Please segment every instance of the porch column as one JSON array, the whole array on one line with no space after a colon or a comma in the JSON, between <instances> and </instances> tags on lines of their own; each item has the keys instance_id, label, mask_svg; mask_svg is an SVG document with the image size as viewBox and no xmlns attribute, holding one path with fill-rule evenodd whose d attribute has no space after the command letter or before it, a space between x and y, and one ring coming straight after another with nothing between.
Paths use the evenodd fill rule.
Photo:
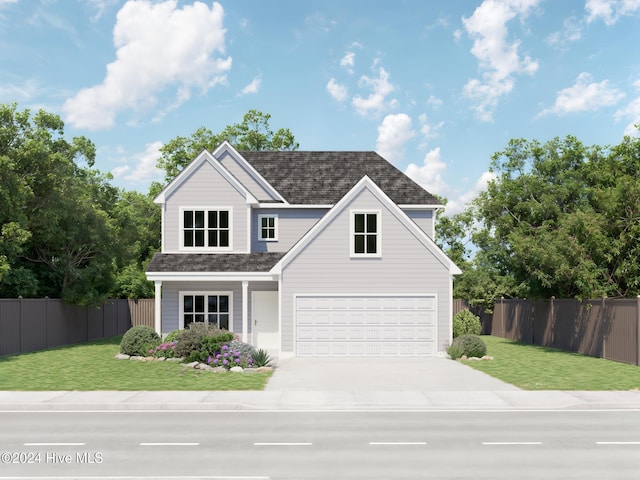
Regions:
<instances>
[{"instance_id":1,"label":"porch column","mask_svg":"<svg viewBox=\"0 0 640 480\"><path fill-rule=\"evenodd\" d=\"M155 329L157 333L161 336L162 335L161 328L161 291L162 281L155 281L155 314L154 319Z\"/></svg>"},{"instance_id":2,"label":"porch column","mask_svg":"<svg viewBox=\"0 0 640 480\"><path fill-rule=\"evenodd\" d=\"M248 289L249 281L242 281L242 343L248 343Z\"/></svg>"}]
</instances>

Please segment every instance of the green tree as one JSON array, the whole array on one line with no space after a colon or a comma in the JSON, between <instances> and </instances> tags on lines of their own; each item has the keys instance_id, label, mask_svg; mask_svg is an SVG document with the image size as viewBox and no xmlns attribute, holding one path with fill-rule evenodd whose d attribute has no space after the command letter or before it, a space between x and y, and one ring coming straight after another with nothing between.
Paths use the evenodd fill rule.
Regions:
<instances>
[{"instance_id":1,"label":"green tree","mask_svg":"<svg viewBox=\"0 0 640 480\"><path fill-rule=\"evenodd\" d=\"M242 122L226 126L220 133L215 134L209 129L205 127L198 128L190 137L179 136L169 141L160 149L161 157L158 162L158 167L165 171L165 182L169 182L203 150L212 151L227 139L238 151L281 150L296 150L299 145L291 131L287 128L281 128L274 132L270 126L271 115L255 110L249 110L244 116Z\"/></svg>"}]
</instances>

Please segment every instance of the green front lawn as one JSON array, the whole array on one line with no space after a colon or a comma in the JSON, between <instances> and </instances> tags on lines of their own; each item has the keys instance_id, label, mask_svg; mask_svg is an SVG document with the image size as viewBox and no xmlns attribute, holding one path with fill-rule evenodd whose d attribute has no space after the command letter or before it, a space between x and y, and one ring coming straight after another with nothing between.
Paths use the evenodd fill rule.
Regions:
<instances>
[{"instance_id":1,"label":"green front lawn","mask_svg":"<svg viewBox=\"0 0 640 480\"><path fill-rule=\"evenodd\" d=\"M498 337L482 336L487 346L487 354L495 358L491 361L464 361L463 363L513 385L526 390L635 390L640 389L640 367L598 358L542 347L526 345Z\"/></svg>"},{"instance_id":2,"label":"green front lawn","mask_svg":"<svg viewBox=\"0 0 640 480\"><path fill-rule=\"evenodd\" d=\"M207 391L212 390L262 390L272 373L215 373L190 369L178 363L164 362L143 362L124 360L117 360L113 357L118 353L121 336L112 338L19 355L0 357L0 390L51 391L77 390L81 391L100 390L140 391L177 390Z\"/></svg>"}]
</instances>

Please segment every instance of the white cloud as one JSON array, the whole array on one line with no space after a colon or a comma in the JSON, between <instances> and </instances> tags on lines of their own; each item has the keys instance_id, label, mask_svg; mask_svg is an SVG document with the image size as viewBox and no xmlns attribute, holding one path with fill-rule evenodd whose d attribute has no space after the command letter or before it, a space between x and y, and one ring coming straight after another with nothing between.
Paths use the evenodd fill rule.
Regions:
<instances>
[{"instance_id":1,"label":"white cloud","mask_svg":"<svg viewBox=\"0 0 640 480\"><path fill-rule=\"evenodd\" d=\"M127 181L132 182L147 182L161 178L163 173L157 166L157 161L161 156L160 148L163 146L162 142L158 141L145 145L145 151L132 156L136 165L132 169L130 165L125 165L112 169L111 173L116 178L122 178Z\"/></svg>"},{"instance_id":2,"label":"white cloud","mask_svg":"<svg viewBox=\"0 0 640 480\"><path fill-rule=\"evenodd\" d=\"M401 113L399 114L391 114L386 116L378 128L378 135L376 143L376 151L386 159L392 162L396 162L402 159L404 144L415 136L415 132L412 128L412 120L407 114Z\"/></svg>"},{"instance_id":3,"label":"white cloud","mask_svg":"<svg viewBox=\"0 0 640 480\"><path fill-rule=\"evenodd\" d=\"M116 4L119 0L87 0L90 7L94 9L96 13L91 17L91 21L94 22L100 19L100 18L108 7Z\"/></svg>"},{"instance_id":4,"label":"white cloud","mask_svg":"<svg viewBox=\"0 0 640 480\"><path fill-rule=\"evenodd\" d=\"M554 106L541 112L539 116L551 113L562 115L569 113L589 111L595 111L602 107L611 106L616 104L626 95L615 87L610 87L607 80L597 83L593 82L593 78L588 72L582 72L578 76L574 85L558 92Z\"/></svg>"},{"instance_id":5,"label":"white cloud","mask_svg":"<svg viewBox=\"0 0 640 480\"><path fill-rule=\"evenodd\" d=\"M257 76L247 85L242 89L239 93L240 96L248 94L254 94L258 93L261 83L261 76Z\"/></svg>"},{"instance_id":6,"label":"white cloud","mask_svg":"<svg viewBox=\"0 0 640 480\"><path fill-rule=\"evenodd\" d=\"M475 199L482 191L486 190L488 183L497 177L493 172L486 171L479 178L471 189L456 197L449 198L445 211L446 215L449 216L459 213L465 210L469 203Z\"/></svg>"},{"instance_id":7,"label":"white cloud","mask_svg":"<svg viewBox=\"0 0 640 480\"><path fill-rule=\"evenodd\" d=\"M92 130L107 129L113 126L118 115L125 111L144 111L156 106L159 94L175 87L178 101L190 97L191 89L196 88L204 92L215 85L226 81L226 73L231 67L232 57L223 58L215 54L224 55L225 48L223 20L224 13L221 5L214 2L210 8L200 1L178 9L175 0L153 3L148 0L127 2L118 13L114 33L114 45L117 49L116 60L108 65L106 76L101 84L80 90L74 97L67 100L63 106L67 121L76 127Z\"/></svg>"},{"instance_id":8,"label":"white cloud","mask_svg":"<svg viewBox=\"0 0 640 480\"><path fill-rule=\"evenodd\" d=\"M327 84L326 88L329 93L333 98L339 102L343 102L347 99L348 95L347 88L343 85L336 82L334 78L331 78Z\"/></svg>"},{"instance_id":9,"label":"white cloud","mask_svg":"<svg viewBox=\"0 0 640 480\"><path fill-rule=\"evenodd\" d=\"M429 123L427 115L423 113L419 117L419 121L421 126L420 129L420 133L427 139L429 139L437 137L437 131L444 125L444 121L434 125Z\"/></svg>"},{"instance_id":10,"label":"white cloud","mask_svg":"<svg viewBox=\"0 0 640 480\"><path fill-rule=\"evenodd\" d=\"M500 97L509 93L514 88L514 76L518 74L534 74L539 64L528 56L521 58L518 52L520 44L518 40L511 43L507 42L508 30L505 24L517 17L524 19L534 7L538 4L539 0L484 0L470 18L463 18L463 23L468 34L474 41L471 53L479 60L481 69L485 71L480 79L469 79L463 90L463 94L477 104L474 108L478 117L485 121L491 121L495 109Z\"/></svg>"},{"instance_id":11,"label":"white cloud","mask_svg":"<svg viewBox=\"0 0 640 480\"><path fill-rule=\"evenodd\" d=\"M359 86L363 88L367 88L371 90L370 96L364 98L357 94L351 101L359 115L366 116L371 112L375 114L379 114L397 105L397 101L392 100L386 104L386 96L393 91L394 87L389 81L389 73L381 66L378 71L378 77L370 77L363 75L359 81ZM378 61L373 64L377 65Z\"/></svg>"},{"instance_id":12,"label":"white cloud","mask_svg":"<svg viewBox=\"0 0 640 480\"><path fill-rule=\"evenodd\" d=\"M447 167L446 163L441 159L440 148L439 146L426 154L422 165L409 164L404 173L421 186L432 194L446 195L448 188L442 177Z\"/></svg>"},{"instance_id":13,"label":"white cloud","mask_svg":"<svg viewBox=\"0 0 640 480\"><path fill-rule=\"evenodd\" d=\"M623 108L618 110L615 114L616 120L624 119L629 121L624 131L624 135L637 136L640 134L635 125L640 125L640 96L638 96ZM633 85L640 94L640 80L636 80Z\"/></svg>"},{"instance_id":14,"label":"white cloud","mask_svg":"<svg viewBox=\"0 0 640 480\"><path fill-rule=\"evenodd\" d=\"M351 75L354 72L353 68L355 64L355 53L351 52L347 52L341 60L340 62L340 66L345 67Z\"/></svg>"},{"instance_id":15,"label":"white cloud","mask_svg":"<svg viewBox=\"0 0 640 480\"><path fill-rule=\"evenodd\" d=\"M576 42L582 38L582 31L583 23L574 17L573 16L564 20L562 30L554 33L547 37L547 43L552 46L562 48L571 42Z\"/></svg>"},{"instance_id":16,"label":"white cloud","mask_svg":"<svg viewBox=\"0 0 640 480\"><path fill-rule=\"evenodd\" d=\"M586 0L585 9L588 13L587 22L589 23L601 18L607 26L613 25L623 16L631 15L640 12L640 0Z\"/></svg>"},{"instance_id":17,"label":"white cloud","mask_svg":"<svg viewBox=\"0 0 640 480\"><path fill-rule=\"evenodd\" d=\"M427 100L427 105L430 106L435 109L439 108L442 106L444 102L439 98L433 95L431 95Z\"/></svg>"}]
</instances>

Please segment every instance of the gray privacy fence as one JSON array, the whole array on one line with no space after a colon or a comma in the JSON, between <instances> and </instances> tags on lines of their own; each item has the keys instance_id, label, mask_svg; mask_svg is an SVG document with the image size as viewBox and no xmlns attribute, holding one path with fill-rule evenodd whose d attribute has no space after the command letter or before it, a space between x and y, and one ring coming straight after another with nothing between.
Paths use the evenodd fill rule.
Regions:
<instances>
[{"instance_id":1,"label":"gray privacy fence","mask_svg":"<svg viewBox=\"0 0 640 480\"><path fill-rule=\"evenodd\" d=\"M631 364L640 365L640 297L631 299L598 299L594 300L554 299L536 301L516 299L500 300L495 303L494 312L489 324L483 326L488 334L539 346L550 347Z\"/></svg>"},{"instance_id":2,"label":"gray privacy fence","mask_svg":"<svg viewBox=\"0 0 640 480\"><path fill-rule=\"evenodd\" d=\"M68 305L58 299L0 299L0 356L21 353L26 353L52 347L121 335L134 325L141 324L154 325L153 300L140 300L136 301L124 299L106 301L101 307L97 308Z\"/></svg>"},{"instance_id":3,"label":"gray privacy fence","mask_svg":"<svg viewBox=\"0 0 640 480\"><path fill-rule=\"evenodd\" d=\"M471 306L467 300L461 299L453 299L453 304L452 313L454 317L458 311L465 309L469 311L480 318L481 323L482 327L481 334L490 334L490 331L487 330L487 326L491 324L492 314L484 311L484 308Z\"/></svg>"}]
</instances>

